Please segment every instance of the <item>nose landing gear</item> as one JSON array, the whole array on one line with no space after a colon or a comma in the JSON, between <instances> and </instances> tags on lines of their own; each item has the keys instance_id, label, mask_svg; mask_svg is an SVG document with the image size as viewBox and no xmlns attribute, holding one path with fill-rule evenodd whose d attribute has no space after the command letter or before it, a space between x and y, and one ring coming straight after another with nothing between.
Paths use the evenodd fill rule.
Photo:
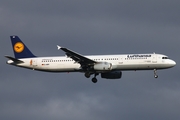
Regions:
<instances>
[{"instance_id":1,"label":"nose landing gear","mask_svg":"<svg viewBox=\"0 0 180 120\"><path fill-rule=\"evenodd\" d=\"M154 77L157 78L158 78L157 71L158 70L154 69Z\"/></svg>"}]
</instances>

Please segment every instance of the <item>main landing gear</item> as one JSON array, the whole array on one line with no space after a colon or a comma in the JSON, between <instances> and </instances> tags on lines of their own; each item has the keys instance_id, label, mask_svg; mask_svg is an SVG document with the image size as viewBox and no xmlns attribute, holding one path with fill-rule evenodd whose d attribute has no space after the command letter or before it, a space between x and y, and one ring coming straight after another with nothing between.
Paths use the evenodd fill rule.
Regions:
<instances>
[{"instance_id":1,"label":"main landing gear","mask_svg":"<svg viewBox=\"0 0 180 120\"><path fill-rule=\"evenodd\" d=\"M100 74L97 73L94 73L94 77L92 78L92 82L95 83L97 83L98 80L97 80L96 76ZM91 78L89 77L93 74L89 73L85 73L85 77L87 78Z\"/></svg>"},{"instance_id":2,"label":"main landing gear","mask_svg":"<svg viewBox=\"0 0 180 120\"><path fill-rule=\"evenodd\" d=\"M100 74L96 73L95 72L93 79L92 77L92 82L95 83L97 83L97 79L96 76Z\"/></svg>"},{"instance_id":3,"label":"main landing gear","mask_svg":"<svg viewBox=\"0 0 180 120\"><path fill-rule=\"evenodd\" d=\"M92 82L95 83L97 83L97 78L95 76L93 79L92 77Z\"/></svg>"},{"instance_id":4,"label":"main landing gear","mask_svg":"<svg viewBox=\"0 0 180 120\"><path fill-rule=\"evenodd\" d=\"M158 70L154 69L154 77L157 78L158 78L157 71Z\"/></svg>"},{"instance_id":5,"label":"main landing gear","mask_svg":"<svg viewBox=\"0 0 180 120\"><path fill-rule=\"evenodd\" d=\"M90 78L91 74L88 72L87 72L84 74L86 78Z\"/></svg>"}]
</instances>

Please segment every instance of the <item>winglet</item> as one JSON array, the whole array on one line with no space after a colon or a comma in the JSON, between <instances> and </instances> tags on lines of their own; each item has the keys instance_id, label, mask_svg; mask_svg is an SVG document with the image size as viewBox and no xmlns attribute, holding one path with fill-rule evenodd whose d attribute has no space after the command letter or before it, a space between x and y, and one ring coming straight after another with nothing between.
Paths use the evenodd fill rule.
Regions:
<instances>
[{"instance_id":1,"label":"winglet","mask_svg":"<svg viewBox=\"0 0 180 120\"><path fill-rule=\"evenodd\" d=\"M61 48L58 44L57 46L58 50L61 49Z\"/></svg>"}]
</instances>

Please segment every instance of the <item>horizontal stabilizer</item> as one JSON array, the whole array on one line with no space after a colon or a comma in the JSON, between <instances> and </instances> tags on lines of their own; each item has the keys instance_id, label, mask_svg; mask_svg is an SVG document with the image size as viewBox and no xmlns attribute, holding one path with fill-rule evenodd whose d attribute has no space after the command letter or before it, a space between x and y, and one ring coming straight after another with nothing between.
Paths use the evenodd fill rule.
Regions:
<instances>
[{"instance_id":1,"label":"horizontal stabilizer","mask_svg":"<svg viewBox=\"0 0 180 120\"><path fill-rule=\"evenodd\" d=\"M16 63L25 63L22 61L17 59L10 56L4 56L7 58L11 60Z\"/></svg>"}]
</instances>

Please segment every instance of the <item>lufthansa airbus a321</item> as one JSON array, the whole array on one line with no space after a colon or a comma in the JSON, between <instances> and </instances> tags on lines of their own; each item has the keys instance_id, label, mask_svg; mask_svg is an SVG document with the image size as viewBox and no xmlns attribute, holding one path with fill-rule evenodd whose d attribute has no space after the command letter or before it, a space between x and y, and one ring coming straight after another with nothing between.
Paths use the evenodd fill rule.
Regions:
<instances>
[{"instance_id":1,"label":"lufthansa airbus a321","mask_svg":"<svg viewBox=\"0 0 180 120\"><path fill-rule=\"evenodd\" d=\"M97 82L96 76L100 74L102 78L111 79L120 79L122 76L122 71L139 70L153 70L154 72L154 77L158 79L157 70L161 69L165 69L173 67L176 65L176 62L168 58L168 56L160 54L130 54L124 55L126 54L120 55L96 55L84 56L67 48L61 47L57 45L58 50L60 50L64 51L66 55L65 56L49 57L39 57L35 56L19 38L18 36L10 36L12 44L15 57L8 56L4 56L9 59L7 62L7 64L30 69L34 70L50 72L79 72L84 73L85 77L90 79L91 75L93 75L92 82L95 83Z\"/></svg>"}]
</instances>

